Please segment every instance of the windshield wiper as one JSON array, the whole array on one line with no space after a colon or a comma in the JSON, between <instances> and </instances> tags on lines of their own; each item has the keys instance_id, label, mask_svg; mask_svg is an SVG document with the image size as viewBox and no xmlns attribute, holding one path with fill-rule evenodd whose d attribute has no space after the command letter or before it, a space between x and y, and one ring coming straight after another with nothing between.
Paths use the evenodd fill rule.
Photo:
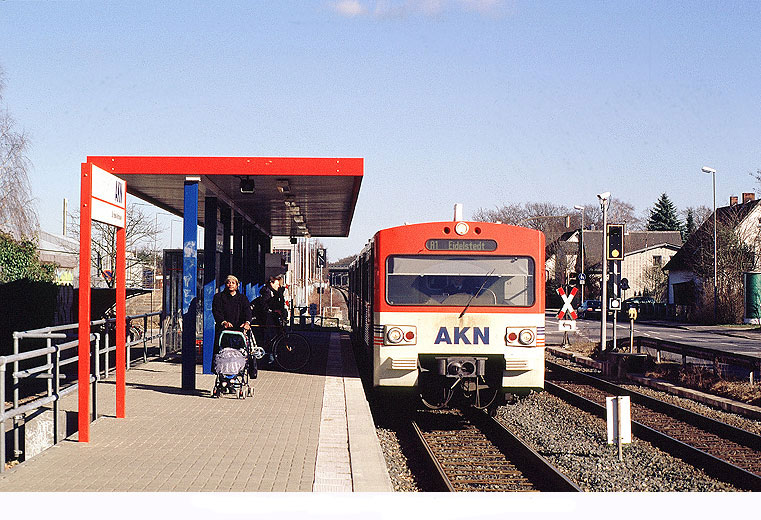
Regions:
<instances>
[{"instance_id":1,"label":"windshield wiper","mask_svg":"<svg viewBox=\"0 0 761 520\"><path fill-rule=\"evenodd\" d=\"M490 275L493 274L496 268L494 268L486 274L483 282L477 291L472 295L467 303L458 317L458 319L462 318L465 313L469 307L474 298L479 295L481 291L484 287Z\"/></svg>"}]
</instances>

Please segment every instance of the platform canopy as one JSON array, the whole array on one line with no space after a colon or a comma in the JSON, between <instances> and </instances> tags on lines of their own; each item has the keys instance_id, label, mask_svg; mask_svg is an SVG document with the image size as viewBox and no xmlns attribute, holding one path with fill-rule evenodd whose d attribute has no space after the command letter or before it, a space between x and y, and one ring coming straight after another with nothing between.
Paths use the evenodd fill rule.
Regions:
<instances>
[{"instance_id":1,"label":"platform canopy","mask_svg":"<svg viewBox=\"0 0 761 520\"><path fill-rule=\"evenodd\" d=\"M89 156L87 161L126 181L128 193L179 216L183 216L183 187L186 177L199 177L199 203L207 197L216 197L270 236L346 237L349 233L363 174L363 158L219 157ZM199 204L198 223L204 224L204 204Z\"/></svg>"}]
</instances>

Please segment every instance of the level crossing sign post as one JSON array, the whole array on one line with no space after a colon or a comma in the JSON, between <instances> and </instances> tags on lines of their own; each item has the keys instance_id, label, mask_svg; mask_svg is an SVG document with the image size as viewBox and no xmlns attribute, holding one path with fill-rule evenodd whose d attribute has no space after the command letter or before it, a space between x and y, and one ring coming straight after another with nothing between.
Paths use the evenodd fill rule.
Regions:
<instances>
[{"instance_id":1,"label":"level crossing sign post","mask_svg":"<svg viewBox=\"0 0 761 520\"><path fill-rule=\"evenodd\" d=\"M91 300L91 260L92 220L117 227L117 258L113 273L116 279L116 418L125 418L126 372L126 182L89 162L81 164L80 233L78 333L78 442L89 442L90 408L89 394L90 390Z\"/></svg>"},{"instance_id":2,"label":"level crossing sign post","mask_svg":"<svg viewBox=\"0 0 761 520\"><path fill-rule=\"evenodd\" d=\"M560 311L557 316L558 320L558 330L564 332L563 346L570 345L568 334L569 331L575 331L577 315L572 305L572 301L577 293L577 288L575 287L571 289L570 293L566 294L564 288L560 287L556 291L561 297L564 303Z\"/></svg>"}]
</instances>

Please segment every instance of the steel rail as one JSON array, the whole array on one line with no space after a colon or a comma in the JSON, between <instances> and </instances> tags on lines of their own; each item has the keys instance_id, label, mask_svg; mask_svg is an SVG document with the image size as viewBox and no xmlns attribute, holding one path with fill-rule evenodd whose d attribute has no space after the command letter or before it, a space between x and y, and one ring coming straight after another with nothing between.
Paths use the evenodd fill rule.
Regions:
<instances>
[{"instance_id":1,"label":"steel rail","mask_svg":"<svg viewBox=\"0 0 761 520\"><path fill-rule=\"evenodd\" d=\"M579 487L561 473L545 459L501 424L486 413L478 410L467 410L457 417L468 423L458 423L445 433L454 435L458 432L466 432L468 446L454 444L462 440L455 439L452 446L443 441L435 448L432 444L434 433L426 433L417 421L412 421L413 429L428 458L428 465L434 478L433 487L438 491L470 491L474 490L505 491L582 491ZM480 455L462 453L467 448L480 451ZM448 455L452 460L440 460ZM462 460L463 455L470 460Z\"/></svg>"},{"instance_id":2,"label":"steel rail","mask_svg":"<svg viewBox=\"0 0 761 520\"><path fill-rule=\"evenodd\" d=\"M619 395L629 396L632 403L640 404L660 413L665 414L697 427L729 438L753 449L761 451L761 436L755 434L742 429L666 402L620 386L588 373L575 371L571 368L549 361L545 361L545 365L555 371L590 382L601 389Z\"/></svg>"},{"instance_id":3,"label":"steel rail","mask_svg":"<svg viewBox=\"0 0 761 520\"><path fill-rule=\"evenodd\" d=\"M638 437L651 443L694 466L701 468L709 475L742 489L761 492L761 476L739 466L655 429L638 421L632 420L632 433ZM667 415L710 433L717 434L727 439L758 451L761 437L741 429L725 424L678 407L618 386L585 373L578 372L548 361L546 366L582 383L616 395L629 395L633 403L648 407L652 405L659 409L654 411ZM545 390L577 407L604 419L608 416L604 406L550 381L545 380Z\"/></svg>"},{"instance_id":4,"label":"steel rail","mask_svg":"<svg viewBox=\"0 0 761 520\"><path fill-rule=\"evenodd\" d=\"M583 490L560 471L545 458L517 436L504 425L488 414L485 410L466 409L466 416L498 446L504 446L518 466L530 468L530 473L536 476L536 481L544 483L551 491L572 492L579 492Z\"/></svg>"}]
</instances>

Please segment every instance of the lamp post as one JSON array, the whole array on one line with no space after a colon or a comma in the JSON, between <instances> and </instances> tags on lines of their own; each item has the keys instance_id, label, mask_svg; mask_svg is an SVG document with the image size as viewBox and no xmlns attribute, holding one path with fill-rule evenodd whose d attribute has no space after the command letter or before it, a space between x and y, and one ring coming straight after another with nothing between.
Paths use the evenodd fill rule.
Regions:
<instances>
[{"instance_id":1,"label":"lamp post","mask_svg":"<svg viewBox=\"0 0 761 520\"><path fill-rule=\"evenodd\" d=\"M580 244L580 255L581 273L585 275L584 252L584 206L579 205L575 205L573 209L580 211L581 217ZM580 283L580 294L581 302L584 303L584 283ZM578 274L577 277L578 280Z\"/></svg>"},{"instance_id":2,"label":"lamp post","mask_svg":"<svg viewBox=\"0 0 761 520\"><path fill-rule=\"evenodd\" d=\"M717 272L717 228L716 205L716 187L715 178L716 170L712 168L704 166L702 168L702 172L712 175L713 187L713 229L714 237L713 244L714 248L713 252L714 268L714 323L718 322L717 312L718 308L718 296L717 283L718 279Z\"/></svg>"},{"instance_id":3,"label":"lamp post","mask_svg":"<svg viewBox=\"0 0 761 520\"><path fill-rule=\"evenodd\" d=\"M607 211L611 194L608 191L597 195L600 203L603 214L603 236L601 254L602 269L601 288L602 293L601 298L601 331L600 335L601 339L601 351L606 352L607 332L607 260L606 255Z\"/></svg>"}]
</instances>

